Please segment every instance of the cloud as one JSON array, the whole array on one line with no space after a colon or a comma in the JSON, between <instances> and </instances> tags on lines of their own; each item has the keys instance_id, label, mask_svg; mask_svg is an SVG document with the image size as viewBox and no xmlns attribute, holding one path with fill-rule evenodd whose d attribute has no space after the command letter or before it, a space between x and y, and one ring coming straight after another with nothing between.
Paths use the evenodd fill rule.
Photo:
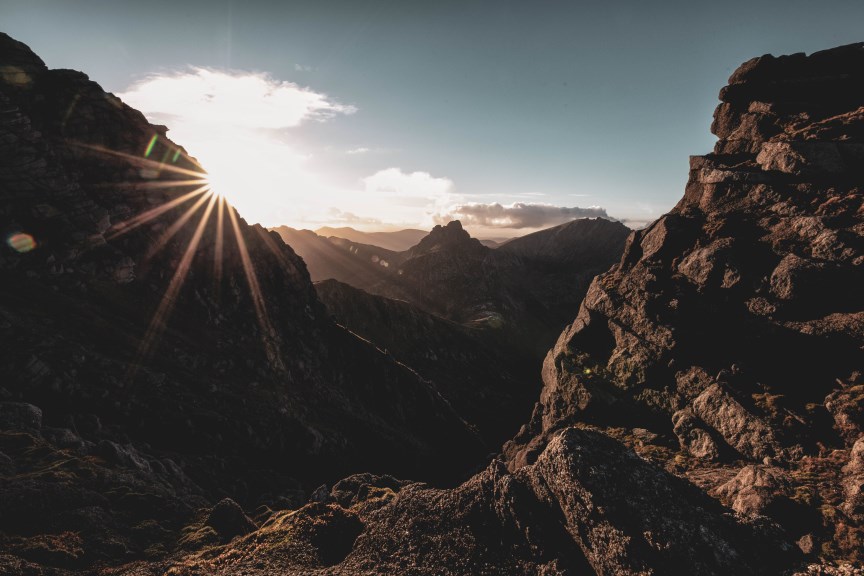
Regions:
<instances>
[{"instance_id":1,"label":"cloud","mask_svg":"<svg viewBox=\"0 0 864 576\"><path fill-rule=\"evenodd\" d=\"M579 207L563 207L539 203L527 203L517 202L507 205L496 203L483 204L479 203L470 203L452 206L449 210L443 213L436 214L434 218L437 223L444 223L458 219L465 225L469 225L502 228L536 228L557 225L575 219L587 217L600 217L610 219L604 208L595 206L585 208Z\"/></svg>"},{"instance_id":2,"label":"cloud","mask_svg":"<svg viewBox=\"0 0 864 576\"><path fill-rule=\"evenodd\" d=\"M341 210L335 207L331 207L328 212L328 222L333 223L358 224L369 224L376 225L382 223L380 219L368 217L359 216L351 212Z\"/></svg>"},{"instance_id":3,"label":"cloud","mask_svg":"<svg viewBox=\"0 0 864 576\"><path fill-rule=\"evenodd\" d=\"M367 193L379 195L392 195L410 197L428 198L433 201L441 197L449 195L454 184L450 179L442 177L433 177L430 173L418 171L407 173L398 168L387 168L363 179L364 186Z\"/></svg>"},{"instance_id":4,"label":"cloud","mask_svg":"<svg viewBox=\"0 0 864 576\"><path fill-rule=\"evenodd\" d=\"M291 131L306 122L328 120L338 115L353 114L357 108L339 103L325 94L257 72L191 68L187 71L149 76L118 95L128 104L142 111L151 122L169 125L171 138L195 156L207 172L214 190L227 198L248 221L273 225L296 220L310 208L310 202L300 202L301 198L324 198L332 194L329 185L308 167L309 155L289 144Z\"/></svg>"},{"instance_id":5,"label":"cloud","mask_svg":"<svg viewBox=\"0 0 864 576\"><path fill-rule=\"evenodd\" d=\"M346 153L350 155L364 154L370 151L370 148L366 147L358 147L356 148L347 150Z\"/></svg>"},{"instance_id":6,"label":"cloud","mask_svg":"<svg viewBox=\"0 0 864 576\"><path fill-rule=\"evenodd\" d=\"M162 120L180 119L185 122L222 123L237 127L275 129L297 126L305 120L330 118L338 114L353 114L357 108L333 101L326 95L287 81L281 81L263 73L243 71L224 71L196 67L184 72L152 75L134 84L126 91L118 95L126 103Z\"/></svg>"},{"instance_id":7,"label":"cloud","mask_svg":"<svg viewBox=\"0 0 864 576\"><path fill-rule=\"evenodd\" d=\"M313 70L314 69L312 66L308 65L303 65L295 63L294 66L294 70L300 72L309 72Z\"/></svg>"}]
</instances>

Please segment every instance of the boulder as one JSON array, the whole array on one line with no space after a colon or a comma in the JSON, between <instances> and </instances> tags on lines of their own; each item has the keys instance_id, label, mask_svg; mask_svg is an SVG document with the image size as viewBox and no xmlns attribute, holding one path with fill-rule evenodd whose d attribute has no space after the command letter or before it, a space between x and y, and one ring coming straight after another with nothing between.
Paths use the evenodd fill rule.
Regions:
<instances>
[{"instance_id":1,"label":"boulder","mask_svg":"<svg viewBox=\"0 0 864 576\"><path fill-rule=\"evenodd\" d=\"M257 527L253 520L249 518L238 504L229 498L225 498L217 503L211 510L205 522L205 525L214 529L223 541L227 541L237 536L245 535L255 530Z\"/></svg>"},{"instance_id":2,"label":"boulder","mask_svg":"<svg viewBox=\"0 0 864 576\"><path fill-rule=\"evenodd\" d=\"M34 432L38 433L42 426L42 410L34 405L20 402L0 402L0 430L8 430Z\"/></svg>"}]
</instances>

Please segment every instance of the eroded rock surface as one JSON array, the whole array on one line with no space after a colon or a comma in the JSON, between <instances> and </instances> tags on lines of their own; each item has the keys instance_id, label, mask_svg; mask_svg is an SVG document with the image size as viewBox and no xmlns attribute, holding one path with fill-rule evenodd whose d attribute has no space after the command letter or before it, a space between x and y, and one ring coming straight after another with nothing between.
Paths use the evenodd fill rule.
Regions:
<instances>
[{"instance_id":1,"label":"eroded rock surface","mask_svg":"<svg viewBox=\"0 0 864 576\"><path fill-rule=\"evenodd\" d=\"M671 212L630 237L620 262L592 283L574 323L562 335L543 366L544 389L531 421L506 449L512 470L531 463L556 431L575 422L589 422L615 432L679 474L706 488L738 512L772 515L795 538L807 536L808 553L822 557L861 560L861 525L843 506L839 467L862 432L862 367L864 363L864 213L861 154L864 131L864 47L856 44L810 55L764 56L742 65L722 91L712 130L719 138L713 154L693 157L685 196ZM647 447L628 430L647 427L658 438Z\"/></svg>"}]
</instances>

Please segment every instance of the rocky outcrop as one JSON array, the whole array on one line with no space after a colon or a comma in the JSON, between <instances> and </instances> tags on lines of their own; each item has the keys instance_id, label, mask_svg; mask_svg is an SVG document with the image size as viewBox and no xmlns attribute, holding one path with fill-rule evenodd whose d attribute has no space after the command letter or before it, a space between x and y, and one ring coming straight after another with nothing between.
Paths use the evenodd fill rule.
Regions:
<instances>
[{"instance_id":1,"label":"rocky outcrop","mask_svg":"<svg viewBox=\"0 0 864 576\"><path fill-rule=\"evenodd\" d=\"M776 574L799 557L769 526L739 522L724 512L723 507L682 480L642 460L618 442L596 431L568 428L556 436L536 462L511 475L499 460L456 489L442 490L415 483L401 484L385 477L353 477L332 488L330 504L311 504L297 511L274 513L259 531L224 548L185 557L169 568L183 574L334 574L399 573L449 575L476 574ZM354 539L334 565L316 558L345 538ZM315 542L304 527L313 522L341 529ZM341 520L346 516L356 519L357 525Z\"/></svg>"},{"instance_id":2,"label":"rocky outcrop","mask_svg":"<svg viewBox=\"0 0 864 576\"><path fill-rule=\"evenodd\" d=\"M721 93L712 131L720 138L712 154L693 157L685 196L671 212L629 238L621 262L592 282L576 319L546 358L543 391L531 422L507 448L513 470L534 460L555 431L580 420L603 427L646 428L656 435L656 448L679 446L678 462L667 460L667 466L712 491L740 513L787 507L777 518L796 536L812 531L831 542L822 547L828 556L857 558L858 531L838 507L838 498L815 501L802 495L814 491L824 495L835 492L838 480L831 448L846 452L861 434L864 297L864 208L860 165L864 131L864 46L856 44L810 55L757 58L741 66ZM792 499L804 505L797 515L810 521L789 522ZM734 482L715 470L739 469Z\"/></svg>"}]
</instances>

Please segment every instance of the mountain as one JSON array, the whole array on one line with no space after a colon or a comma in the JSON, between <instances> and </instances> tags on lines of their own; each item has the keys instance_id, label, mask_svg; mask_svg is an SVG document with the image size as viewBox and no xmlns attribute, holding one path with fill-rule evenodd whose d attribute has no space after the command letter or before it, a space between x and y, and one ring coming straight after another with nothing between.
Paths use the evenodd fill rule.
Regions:
<instances>
[{"instance_id":1,"label":"mountain","mask_svg":"<svg viewBox=\"0 0 864 576\"><path fill-rule=\"evenodd\" d=\"M457 324L428 313L408 303L370 294L334 280L327 280L314 284L318 297L336 321L381 348L398 360L415 369L434 384L441 394L468 423L475 427L489 446L499 446L514 434L530 415L531 407L540 389L540 380L535 359L524 350L507 344L486 331Z\"/></svg>"},{"instance_id":2,"label":"mountain","mask_svg":"<svg viewBox=\"0 0 864 576\"><path fill-rule=\"evenodd\" d=\"M531 421L507 449L511 470L531 464L562 430L575 423L590 423L610 431L621 426L625 440L741 515L765 515L782 526L786 538L813 559L862 561L861 459L864 404L862 372L864 337L864 216L861 187L864 152L864 43L807 55L765 56L743 64L722 90L712 129L719 138L713 154L692 157L685 195L671 212L630 237L620 263L592 282L575 322L562 334L543 366L544 389Z\"/></svg>"},{"instance_id":3,"label":"mountain","mask_svg":"<svg viewBox=\"0 0 864 576\"><path fill-rule=\"evenodd\" d=\"M398 259L396 253L374 246L360 244L334 237L326 238L308 230L298 230L284 225L272 229L303 259L313 282L334 278L353 286L362 287L370 286L383 281L388 275L388 260Z\"/></svg>"},{"instance_id":4,"label":"mountain","mask_svg":"<svg viewBox=\"0 0 864 576\"><path fill-rule=\"evenodd\" d=\"M485 238L479 240L483 245L493 249L497 248L505 243L511 239L507 238L497 238L493 239Z\"/></svg>"},{"instance_id":5,"label":"mountain","mask_svg":"<svg viewBox=\"0 0 864 576\"><path fill-rule=\"evenodd\" d=\"M582 219L516 239L495 250L489 249L463 229L459 221L436 227L416 246L404 253L390 269L396 272L363 289L376 294L408 301L429 312L457 322L503 332L516 347L529 350L541 359L568 320L574 316L592 278L609 267L619 256L629 231L624 225L611 221Z\"/></svg>"},{"instance_id":6,"label":"mountain","mask_svg":"<svg viewBox=\"0 0 864 576\"><path fill-rule=\"evenodd\" d=\"M711 129L720 137L713 154L693 157L684 196L675 208L647 228L629 234L622 255L587 286L584 299L543 363L543 388L529 420L498 458L484 460L482 444L440 389L392 355L409 354L418 363L429 350L456 364L474 359L470 331L410 307L335 286L346 317L357 307L380 307L368 329L394 345L385 352L330 320L302 261L277 235L245 224L232 209L188 185L201 171L159 128L75 71L49 70L26 46L0 35L0 222L8 241L0 253L0 334L0 572L7 574L217 575L332 574L565 574L836 575L860 573L864 519L864 384L861 371L864 343L864 194L864 43L806 55L755 58L738 67L723 90ZM397 287L447 312L445 284L452 286L453 315L469 315L469 278L478 278L479 313L525 311L521 291L502 281L554 244L540 236L506 251L488 249L451 222L406 251ZM461 469L486 462L485 467L454 487ZM415 335L430 329L428 349L415 348ZM398 476L450 481L433 485Z\"/></svg>"},{"instance_id":7,"label":"mountain","mask_svg":"<svg viewBox=\"0 0 864 576\"><path fill-rule=\"evenodd\" d=\"M146 547L174 533L192 516L195 504L229 495L242 502L279 504L295 501L302 490L352 472L371 470L442 482L458 481L489 450L428 380L331 321L315 293L304 263L277 235L247 224L217 196L205 192L201 170L165 132L77 71L48 69L25 45L0 34L0 225L7 240L0 254L0 329L3 335L0 387L0 573L18 573L9 563L24 557L51 565L90 566L107 558L142 558Z\"/></svg>"},{"instance_id":8,"label":"mountain","mask_svg":"<svg viewBox=\"0 0 864 576\"><path fill-rule=\"evenodd\" d=\"M461 415L477 427L479 433L494 447L512 436L523 422L539 388L538 376L542 358L567 320L576 314L581 298L594 275L618 259L629 230L619 223L599 219L575 221L514 240L498 250L491 250L465 231L458 220L436 227L415 246L402 253L380 254L390 265L382 272L376 265L374 276L353 276L356 285L365 288L369 293L332 280L315 284L318 295L335 320L430 378ZM333 248L332 241L318 238L319 242L368 266L370 259L363 246L349 243ZM305 248L298 248L307 260L314 261L317 255ZM334 271L334 276L348 279L348 268ZM376 259L380 250L368 246ZM282 231L283 239L294 240Z\"/></svg>"},{"instance_id":9,"label":"mountain","mask_svg":"<svg viewBox=\"0 0 864 576\"><path fill-rule=\"evenodd\" d=\"M864 141L864 43L812 54L754 58L735 71L723 91L712 129L720 138L713 154L693 157L685 195L673 210L645 229L631 233L619 262L593 280L577 316L548 355L543 371L544 387L532 417L500 458L458 488L441 489L370 474L347 477L301 510L273 513L253 535L206 555L187 555L172 565L188 574L220 573L605 574L852 574L860 572L864 473L862 425L862 228L861 157Z\"/></svg>"},{"instance_id":10,"label":"mountain","mask_svg":"<svg viewBox=\"0 0 864 576\"><path fill-rule=\"evenodd\" d=\"M424 311L466 326L482 327L505 334L504 343L517 353L527 348L539 362L564 326L575 314L593 276L609 267L619 257L629 230L623 224L601 219L581 219L509 241L499 250L492 250L481 241L471 237L458 221L436 226L414 246L400 253L336 237L324 238L313 233L282 226L274 229L306 262L313 281L334 279L373 294L410 302Z\"/></svg>"},{"instance_id":11,"label":"mountain","mask_svg":"<svg viewBox=\"0 0 864 576\"><path fill-rule=\"evenodd\" d=\"M321 227L314 232L319 235L326 238L331 237L341 238L356 243L377 246L390 251L399 252L407 250L419 242L428 232L417 229L407 229L390 232L362 232L349 227L332 228L328 227Z\"/></svg>"}]
</instances>

